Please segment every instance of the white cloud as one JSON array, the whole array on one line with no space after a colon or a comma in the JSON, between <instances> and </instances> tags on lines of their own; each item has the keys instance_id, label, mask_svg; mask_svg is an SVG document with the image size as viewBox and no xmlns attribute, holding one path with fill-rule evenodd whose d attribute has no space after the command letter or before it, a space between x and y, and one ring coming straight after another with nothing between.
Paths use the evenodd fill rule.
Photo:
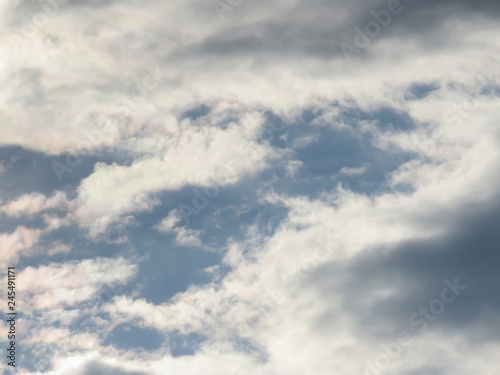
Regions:
<instances>
[{"instance_id":1,"label":"white cloud","mask_svg":"<svg viewBox=\"0 0 500 375\"><path fill-rule=\"evenodd\" d=\"M79 303L93 298L99 290L106 286L116 286L124 284L137 273L137 266L122 258L113 259L103 258L93 259L63 263L52 263L46 266L34 267L29 267L19 272L17 278L19 291L24 294L24 300L26 304L25 311L32 309L57 309L75 306Z\"/></svg>"},{"instance_id":2,"label":"white cloud","mask_svg":"<svg viewBox=\"0 0 500 375\"><path fill-rule=\"evenodd\" d=\"M9 202L2 207L1 210L10 216L17 217L23 216L32 217L37 214L49 210L64 210L67 206L67 198L64 192L59 191L48 197L40 193L35 193L25 194Z\"/></svg>"},{"instance_id":3,"label":"white cloud","mask_svg":"<svg viewBox=\"0 0 500 375\"><path fill-rule=\"evenodd\" d=\"M12 266L16 264L20 256L28 254L34 250L33 246L37 244L42 233L42 230L29 228L22 226L18 226L12 233L0 233L0 241L3 245L3 250L0 254L0 261L2 265L8 264Z\"/></svg>"},{"instance_id":4,"label":"white cloud","mask_svg":"<svg viewBox=\"0 0 500 375\"><path fill-rule=\"evenodd\" d=\"M155 227L157 230L163 233L174 233L176 237L176 244L183 246L188 246L203 247L203 245L200 238L199 238L203 231L195 230L178 225L182 220L181 214L178 209L173 209L175 210L170 211L169 215L166 217L159 223Z\"/></svg>"},{"instance_id":5,"label":"white cloud","mask_svg":"<svg viewBox=\"0 0 500 375\"><path fill-rule=\"evenodd\" d=\"M177 128L178 136L165 138L164 152L153 158L140 159L128 166L97 164L93 174L82 181L78 189L79 193L73 217L81 225L88 228L91 236L95 237L105 232L109 225L119 220L124 215L150 210L160 202L153 198L154 193L167 190L177 190L187 185L210 186L232 184L248 174L252 174L265 168L270 160L277 157L278 153L264 144L259 144L252 139L262 124L262 118L256 114L242 118L239 124L233 123L225 130L210 124L203 126L194 126L188 123Z\"/></svg>"}]
</instances>

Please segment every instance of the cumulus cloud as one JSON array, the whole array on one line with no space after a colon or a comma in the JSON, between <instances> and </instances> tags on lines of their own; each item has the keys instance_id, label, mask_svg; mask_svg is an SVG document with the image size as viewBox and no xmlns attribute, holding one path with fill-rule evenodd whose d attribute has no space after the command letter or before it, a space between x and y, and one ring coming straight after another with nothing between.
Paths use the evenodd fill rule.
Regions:
<instances>
[{"instance_id":1,"label":"cumulus cloud","mask_svg":"<svg viewBox=\"0 0 500 375\"><path fill-rule=\"evenodd\" d=\"M141 375L218 373L231 374L393 374L494 373L500 341L498 326L498 265L499 129L499 5L491 1L309 1L126 1L53 0L37 3L15 2L2 4L0 119L2 123L1 160L10 160L14 149L36 150L49 166L29 192L0 203L5 226L0 235L2 264L20 263L17 279L25 314L26 343L35 354L50 345L52 362L42 369L22 364L24 373ZM189 189L220 191L192 225L184 220L179 206ZM137 285L90 307L87 303L104 289L127 285L133 279ZM160 347L146 351L137 338L141 329L159 334ZM12 164L0 162L0 174L12 174ZM189 355L175 348L195 342ZM129 334L134 338L131 348L123 348ZM21 155L17 168L28 168ZM14 177L25 182L21 169ZM411 343L403 345L402 332Z\"/></svg>"},{"instance_id":2,"label":"cumulus cloud","mask_svg":"<svg viewBox=\"0 0 500 375\"><path fill-rule=\"evenodd\" d=\"M42 231L38 229L31 229L23 226L19 226L12 233L0 233L0 239L3 244L4 248L0 256L0 260L2 264L6 264L10 263L12 264L16 263L20 256L25 254L33 250L33 246L38 243Z\"/></svg>"},{"instance_id":3,"label":"cumulus cloud","mask_svg":"<svg viewBox=\"0 0 500 375\"><path fill-rule=\"evenodd\" d=\"M41 212L49 210L62 210L66 208L67 202L67 198L65 193L60 191L55 193L50 197L46 197L45 195L38 193L25 194L9 202L1 208L7 215L17 217L24 215L29 216L33 216Z\"/></svg>"},{"instance_id":4,"label":"cumulus cloud","mask_svg":"<svg viewBox=\"0 0 500 375\"><path fill-rule=\"evenodd\" d=\"M73 217L83 226L88 227L91 235L98 235L104 232L110 224L120 219L123 215L150 210L159 203L152 194L164 190L179 189L187 185L210 186L232 184L247 174L254 173L265 168L268 161L276 157L277 153L265 144L259 144L250 138L257 132L262 121L259 117L248 116L239 124L231 123L226 130L211 126L182 126L177 129L178 135L174 138L165 138L165 152L157 157L138 160L129 166L109 165L100 164L95 167L94 173L82 181L76 201L77 206Z\"/></svg>"},{"instance_id":5,"label":"cumulus cloud","mask_svg":"<svg viewBox=\"0 0 500 375\"><path fill-rule=\"evenodd\" d=\"M19 287L32 309L54 309L74 306L95 296L97 292L105 286L117 286L125 283L134 276L137 270L137 266L122 258L113 259L107 258L98 258L64 263L52 263L48 265L37 267L29 267L21 271L18 276Z\"/></svg>"}]
</instances>

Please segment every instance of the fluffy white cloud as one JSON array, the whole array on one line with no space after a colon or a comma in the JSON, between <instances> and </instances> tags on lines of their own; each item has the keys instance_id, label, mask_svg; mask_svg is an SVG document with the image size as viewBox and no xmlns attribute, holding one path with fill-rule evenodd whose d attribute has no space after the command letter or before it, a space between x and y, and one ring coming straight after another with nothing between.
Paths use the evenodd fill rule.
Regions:
<instances>
[{"instance_id":1,"label":"fluffy white cloud","mask_svg":"<svg viewBox=\"0 0 500 375\"><path fill-rule=\"evenodd\" d=\"M25 216L32 217L37 214L49 210L64 210L67 206L67 198L65 192L58 191L50 197L46 197L45 195L38 193L25 194L9 202L2 207L0 209L8 215L15 217Z\"/></svg>"},{"instance_id":2,"label":"fluffy white cloud","mask_svg":"<svg viewBox=\"0 0 500 375\"><path fill-rule=\"evenodd\" d=\"M103 258L98 258L64 263L52 263L46 266L34 267L29 267L21 271L17 276L18 288L23 295L26 306L25 310L30 309L55 309L74 306L95 296L97 292L105 286L116 286L124 284L137 273L137 266L122 258L113 259Z\"/></svg>"},{"instance_id":3,"label":"fluffy white cloud","mask_svg":"<svg viewBox=\"0 0 500 375\"><path fill-rule=\"evenodd\" d=\"M270 160L277 157L278 153L267 145L258 143L254 139L264 119L256 115L245 116L239 123L232 123L224 130L213 124L199 125L190 123L178 125L175 131L176 135L163 138L165 151L152 158L139 159L129 166L97 164L93 174L82 181L79 187L73 218L83 226L89 228L90 235L94 237L105 232L108 226L125 215L150 210L160 202L153 197L156 192L180 189L187 185L212 186L232 184L246 175L262 170Z\"/></svg>"},{"instance_id":4,"label":"fluffy white cloud","mask_svg":"<svg viewBox=\"0 0 500 375\"><path fill-rule=\"evenodd\" d=\"M2 265L9 264L16 264L20 256L27 254L33 250L33 246L37 244L42 233L42 230L29 228L22 226L18 226L12 233L0 233L0 240L2 243L3 249L0 255L0 261Z\"/></svg>"}]
</instances>

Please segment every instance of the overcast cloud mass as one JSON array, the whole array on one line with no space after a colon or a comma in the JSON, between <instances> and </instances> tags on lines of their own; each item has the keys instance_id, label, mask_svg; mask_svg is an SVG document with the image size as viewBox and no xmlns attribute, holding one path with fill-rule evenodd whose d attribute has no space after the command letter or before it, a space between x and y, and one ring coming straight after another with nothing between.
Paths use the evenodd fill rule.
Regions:
<instances>
[{"instance_id":1,"label":"overcast cloud mass","mask_svg":"<svg viewBox=\"0 0 500 375\"><path fill-rule=\"evenodd\" d=\"M0 373L63 375L500 375L500 2L492 0L308 0L0 0L0 275L2 286L0 341L3 354ZM16 370L7 365L7 267L16 267L17 345Z\"/></svg>"}]
</instances>

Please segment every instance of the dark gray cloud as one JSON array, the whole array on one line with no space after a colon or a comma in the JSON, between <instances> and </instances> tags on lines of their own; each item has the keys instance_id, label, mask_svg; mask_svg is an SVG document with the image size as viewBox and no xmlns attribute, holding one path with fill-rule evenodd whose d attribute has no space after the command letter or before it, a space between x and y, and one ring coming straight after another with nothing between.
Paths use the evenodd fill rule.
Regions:
<instances>
[{"instance_id":1,"label":"dark gray cloud","mask_svg":"<svg viewBox=\"0 0 500 375\"><path fill-rule=\"evenodd\" d=\"M468 18L474 15L495 17L500 10L499 2L491 1L464 1L401 0L399 4L384 0L366 2L356 1L347 3L319 0L305 3L299 2L293 6L286 7L271 3L263 4L255 1L226 15L226 26L217 33L209 36L199 43L175 52L175 58L205 55L242 56L253 58L262 57L258 64L265 64L265 56L278 55L283 57L304 56L328 59L343 57L342 51L339 47L339 42L353 43L356 34L354 28L359 27L362 31L368 23L374 21L373 11L377 13L391 9L399 9L396 13L391 14L389 24L383 26L376 37L372 38L371 45L388 37L407 38L415 39L428 48L456 45L460 37L440 30L447 20L453 18ZM264 19L257 23L248 22L256 15L265 14L265 7L279 14L275 17Z\"/></svg>"},{"instance_id":2,"label":"dark gray cloud","mask_svg":"<svg viewBox=\"0 0 500 375\"><path fill-rule=\"evenodd\" d=\"M426 329L467 336L471 340L500 341L500 329L498 323L500 312L500 301L496 297L500 292L500 232L497 227L500 220L500 198L493 204L461 207L458 212L446 217L450 230L444 235L434 239L405 242L392 247L380 247L369 250L346 264L331 264L318 271L312 282L321 284L325 296L342 294L344 311L358 321L360 332L373 334L382 338L394 336L398 331L405 330L417 333ZM430 314L431 318L425 328L420 324L410 324L409 317L421 307L429 308L432 300L441 298L441 292L447 285L446 279L454 284L456 278L458 284L468 286L451 304L445 304L445 311L439 314ZM330 318L324 317L319 324L326 327ZM436 303L433 310L438 311L440 304ZM386 290L396 291L384 296Z\"/></svg>"},{"instance_id":3,"label":"dark gray cloud","mask_svg":"<svg viewBox=\"0 0 500 375\"><path fill-rule=\"evenodd\" d=\"M374 20L372 12L378 12L388 9L394 0L356 1L345 3L334 1L317 0L312 2L290 4L275 2L248 2L244 1L225 16L224 21L220 21L221 27L207 33L195 43L176 43L171 41L172 33L160 28L143 33L131 28L126 34L126 39L121 38L119 44L134 44L134 52L161 55L165 53L163 46L179 45L166 60L170 62L180 59L200 58L200 56L243 56L258 60L259 65L266 65L266 57L273 56L289 57L294 56L304 56L328 59L342 58L342 52L339 46L339 42L353 43L355 26L364 29L367 23ZM371 42L375 44L387 37L410 38L418 40L427 48L456 45L461 36L439 31L440 27L450 18L467 18L477 14L495 17L500 9L498 2L492 1L463 1L401 0L399 7L402 11L392 15L390 23ZM73 0L60 6L61 12L77 12L83 7L89 10L101 11L101 8L116 2L111 0L107 1ZM19 2L13 12L17 15L15 19L20 32L26 20L42 9L37 2ZM209 24L217 21L216 12L210 4L196 3L191 10L192 16L201 17L198 21ZM167 12L157 8L154 1L141 4L143 8L151 7L156 12ZM189 30L193 27L187 24L181 27L182 30ZM173 32L179 35L179 29Z\"/></svg>"}]
</instances>

